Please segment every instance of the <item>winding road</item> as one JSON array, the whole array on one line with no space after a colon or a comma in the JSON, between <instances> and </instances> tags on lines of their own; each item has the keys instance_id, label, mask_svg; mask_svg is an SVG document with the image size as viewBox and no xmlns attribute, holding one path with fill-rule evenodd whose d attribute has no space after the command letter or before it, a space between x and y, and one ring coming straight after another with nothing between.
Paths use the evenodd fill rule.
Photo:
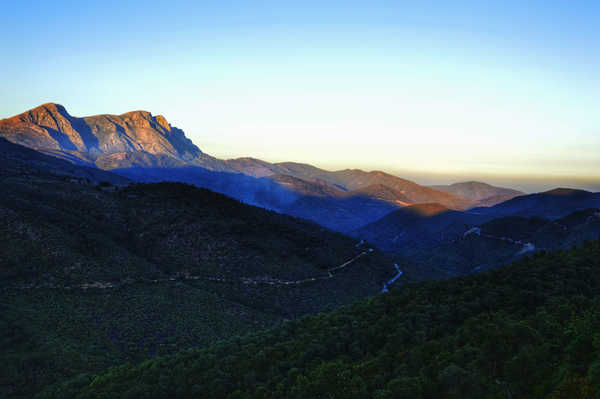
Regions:
<instances>
[{"instance_id":1,"label":"winding road","mask_svg":"<svg viewBox=\"0 0 600 399\"><path fill-rule=\"evenodd\" d=\"M266 276L262 277L248 277L228 278L192 275L185 273L180 273L167 277L156 279L139 278L135 279L130 278L119 282L99 281L88 282L83 284L65 285L37 283L24 284L14 287L2 287L6 289L38 289L42 288L61 289L106 289L117 288L126 285L140 282L153 283L157 283L181 280L206 280L216 282L229 283L240 282L244 284L262 284L288 286L293 285L298 285L311 282L330 279L334 277L333 273L348 267L361 257L373 252L373 248L369 248L343 263L337 266L326 269L326 275L316 276L298 280L283 280ZM397 274L383 285L382 293L388 292L388 287L404 274L399 268L398 264L394 264Z\"/></svg>"},{"instance_id":2,"label":"winding road","mask_svg":"<svg viewBox=\"0 0 600 399\"><path fill-rule=\"evenodd\" d=\"M403 273L400 269L398 265L398 264L395 263L394 266L396 268L397 272L397 274L391 279L386 283L384 285L381 291L381 293L386 293L389 291L388 286L394 283L397 279L403 275Z\"/></svg>"},{"instance_id":3,"label":"winding road","mask_svg":"<svg viewBox=\"0 0 600 399\"><path fill-rule=\"evenodd\" d=\"M514 244L524 246L515 255L521 255L528 252L534 251L537 249L533 243L525 243L519 240L515 240L507 237L500 237L487 234L481 232L481 228L477 227L474 227L464 233L463 237L473 234L483 237L496 240L505 241Z\"/></svg>"}]
</instances>

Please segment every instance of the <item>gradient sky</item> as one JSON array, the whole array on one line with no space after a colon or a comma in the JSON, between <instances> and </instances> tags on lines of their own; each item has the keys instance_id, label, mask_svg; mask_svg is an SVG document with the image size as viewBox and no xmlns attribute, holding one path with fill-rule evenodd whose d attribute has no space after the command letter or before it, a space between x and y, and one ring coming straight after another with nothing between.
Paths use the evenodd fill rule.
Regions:
<instances>
[{"instance_id":1,"label":"gradient sky","mask_svg":"<svg viewBox=\"0 0 600 399\"><path fill-rule=\"evenodd\" d=\"M105 1L99 2L9 2L2 5L0 80L0 119L50 101L63 104L72 115L79 116L144 109L163 116L180 128L205 152L222 158L251 156L271 161L296 160L331 169L354 167L385 170L424 183L440 183L474 178L523 188L529 191L560 185L584 187L600 192L600 3L596 1L476 1L407 1L336 2L286 1L152 2Z\"/></svg>"}]
</instances>

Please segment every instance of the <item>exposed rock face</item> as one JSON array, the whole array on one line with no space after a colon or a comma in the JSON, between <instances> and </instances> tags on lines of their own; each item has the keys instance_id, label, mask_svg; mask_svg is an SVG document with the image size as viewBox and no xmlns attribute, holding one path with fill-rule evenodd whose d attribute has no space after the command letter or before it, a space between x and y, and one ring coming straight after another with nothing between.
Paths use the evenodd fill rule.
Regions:
<instances>
[{"instance_id":1,"label":"exposed rock face","mask_svg":"<svg viewBox=\"0 0 600 399\"><path fill-rule=\"evenodd\" d=\"M96 147L102 154L112 154L122 152L145 152L155 155L166 155L189 162L204 154L185 136L182 130L171 127L163 116L153 117L151 113L144 111L134 111L119 115L101 115L83 118L86 124L90 128L91 132L98 140Z\"/></svg>"},{"instance_id":2,"label":"exposed rock face","mask_svg":"<svg viewBox=\"0 0 600 399\"><path fill-rule=\"evenodd\" d=\"M99 115L80 118L71 116L60 104L48 103L11 118L0 120L0 135L12 142L47 152L67 153L87 162L95 163L99 167L107 169L136 166L177 166L183 164L197 165L213 170L232 170L226 164L205 154L187 138L182 130L171 126L163 115L159 115L155 117L148 111L134 111L119 115Z\"/></svg>"},{"instance_id":3,"label":"exposed rock face","mask_svg":"<svg viewBox=\"0 0 600 399\"><path fill-rule=\"evenodd\" d=\"M8 119L0 120L0 134L10 141L19 144L38 149L50 149L59 150L63 149L85 151L87 148L85 137L93 143L95 141L83 132L81 133L77 132L72 123L73 119L61 105L49 103Z\"/></svg>"}]
</instances>

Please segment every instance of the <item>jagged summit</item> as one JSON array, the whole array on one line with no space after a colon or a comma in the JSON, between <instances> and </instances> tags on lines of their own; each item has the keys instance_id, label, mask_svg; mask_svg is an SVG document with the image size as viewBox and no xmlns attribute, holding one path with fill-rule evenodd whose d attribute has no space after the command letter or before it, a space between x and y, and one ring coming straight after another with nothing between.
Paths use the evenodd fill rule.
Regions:
<instances>
[{"instance_id":1,"label":"jagged summit","mask_svg":"<svg viewBox=\"0 0 600 399\"><path fill-rule=\"evenodd\" d=\"M171 127L170 123L168 123L167 119L162 115L157 115L155 118L156 122L166 130L170 132L171 131Z\"/></svg>"},{"instance_id":2,"label":"jagged summit","mask_svg":"<svg viewBox=\"0 0 600 399\"><path fill-rule=\"evenodd\" d=\"M68 114L64 106L60 104L51 102L48 102L23 113L21 115L29 113L42 112L44 111L49 112L57 112L66 113Z\"/></svg>"},{"instance_id":3,"label":"jagged summit","mask_svg":"<svg viewBox=\"0 0 600 399\"><path fill-rule=\"evenodd\" d=\"M62 104L46 103L11 118L0 120L0 137L4 137L11 142L70 159L78 159L82 162L105 168L122 168L121 161L128 161L123 165L150 166L197 165L213 170L232 170L226 164L205 154L187 138L182 130L172 126L163 115L153 116L150 111L138 110L124 113L119 115L103 114L86 117L73 117Z\"/></svg>"}]
</instances>

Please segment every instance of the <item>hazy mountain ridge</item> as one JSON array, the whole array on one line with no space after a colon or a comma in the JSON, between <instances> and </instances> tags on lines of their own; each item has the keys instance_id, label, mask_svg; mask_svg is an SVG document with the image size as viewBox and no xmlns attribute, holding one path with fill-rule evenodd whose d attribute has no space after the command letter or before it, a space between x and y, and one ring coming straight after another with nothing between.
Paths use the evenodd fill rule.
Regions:
<instances>
[{"instance_id":1,"label":"hazy mountain ridge","mask_svg":"<svg viewBox=\"0 0 600 399\"><path fill-rule=\"evenodd\" d=\"M371 184L371 185L359 188L345 193L345 196L349 197L356 196L361 196L386 202L398 206L407 206L411 204L410 200L405 195L390 187L382 184Z\"/></svg>"},{"instance_id":2,"label":"hazy mountain ridge","mask_svg":"<svg viewBox=\"0 0 600 399\"><path fill-rule=\"evenodd\" d=\"M363 189L370 186L385 186L399 194L397 201L409 203L418 203L437 202L454 209L466 209L472 205L469 201L453 194L441 191L428 187L419 185L411 181L380 171L374 171L368 172L357 169L348 169L336 171L327 171L307 164L288 162L270 164L263 161L251 158L242 158L227 161L229 165L246 174L266 176L273 174L281 174L293 176L308 181L323 180L337 187L341 187L348 191Z\"/></svg>"},{"instance_id":3,"label":"hazy mountain ridge","mask_svg":"<svg viewBox=\"0 0 600 399\"><path fill-rule=\"evenodd\" d=\"M429 186L435 189L451 193L471 202L475 206L492 206L511 199L518 196L524 195L524 193L517 190L500 187L496 187L485 183L473 181L463 182L448 185L439 185Z\"/></svg>"},{"instance_id":4,"label":"hazy mountain ridge","mask_svg":"<svg viewBox=\"0 0 600 399\"><path fill-rule=\"evenodd\" d=\"M528 217L535 216L553 219L564 217L573 212L579 210L584 210L590 208L600 208L600 193L593 193L589 191L565 188L558 188L549 191L527 195L519 196L491 207L473 208L471 212L500 216L524 216Z\"/></svg>"},{"instance_id":5,"label":"hazy mountain ridge","mask_svg":"<svg viewBox=\"0 0 600 399\"><path fill-rule=\"evenodd\" d=\"M239 173L216 172L197 167L187 166L178 168L159 168L137 167L113 170L116 172L133 180L144 182L181 181L228 195L243 202L314 221L326 227L343 232L349 232L384 215L397 208L398 204L393 204L361 195L353 195L334 188L284 175L274 175L258 179ZM274 178L286 182L286 184L279 184Z\"/></svg>"},{"instance_id":6,"label":"hazy mountain ridge","mask_svg":"<svg viewBox=\"0 0 600 399\"><path fill-rule=\"evenodd\" d=\"M258 177L267 177L273 175L289 175L310 182L320 180L326 182L335 187L358 194L368 196L401 206L417 203L438 202L454 209L465 209L474 204L454 194L419 185L411 181L379 171L368 172L357 169L348 169L337 171L327 171L308 164L291 162L271 163L252 158L239 158L225 161L232 167L242 173Z\"/></svg>"},{"instance_id":7,"label":"hazy mountain ridge","mask_svg":"<svg viewBox=\"0 0 600 399\"><path fill-rule=\"evenodd\" d=\"M311 181L304 180L293 176L282 174L273 174L265 177L292 191L301 195L307 195L321 197L343 197L346 192L322 180L318 179Z\"/></svg>"}]
</instances>

